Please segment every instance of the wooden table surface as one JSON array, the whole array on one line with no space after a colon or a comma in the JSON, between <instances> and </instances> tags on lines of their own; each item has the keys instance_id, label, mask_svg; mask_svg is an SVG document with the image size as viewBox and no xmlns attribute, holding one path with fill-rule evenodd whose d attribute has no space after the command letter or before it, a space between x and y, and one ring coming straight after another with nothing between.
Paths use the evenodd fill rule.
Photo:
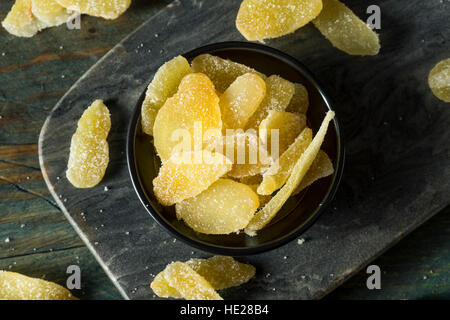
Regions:
<instances>
[{"instance_id":1,"label":"wooden table surface","mask_svg":"<svg viewBox=\"0 0 450 320\"><path fill-rule=\"evenodd\" d=\"M68 30L65 25L47 30L30 39L12 37L4 29L0 29L0 270L9 270L65 284L67 265L78 264L82 271L82 289L73 293L82 299L121 299L120 295L63 215L46 188L39 167L37 147L38 137L42 125L50 110L75 81L118 42L154 14L156 8L162 8L168 1L148 1L136 1L127 12L117 20L109 21L83 16L80 30ZM328 299L450 299L450 207L433 218L375 261L382 271L382 290L367 290L366 285L367 276L364 270L329 295ZM0 20L4 19L14 1L0 1Z\"/></svg>"}]
</instances>

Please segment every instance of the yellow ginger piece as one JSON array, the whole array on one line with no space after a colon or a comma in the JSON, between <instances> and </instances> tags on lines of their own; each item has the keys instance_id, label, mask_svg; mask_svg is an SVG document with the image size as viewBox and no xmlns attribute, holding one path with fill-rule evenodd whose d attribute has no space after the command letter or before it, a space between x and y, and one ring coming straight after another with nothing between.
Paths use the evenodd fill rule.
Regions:
<instances>
[{"instance_id":1,"label":"yellow ginger piece","mask_svg":"<svg viewBox=\"0 0 450 320\"><path fill-rule=\"evenodd\" d=\"M299 193L308 186L319 179L326 177L334 173L333 165L329 157L324 151L320 150L317 156L313 162L310 168L293 194L297 194Z\"/></svg>"},{"instance_id":2,"label":"yellow ginger piece","mask_svg":"<svg viewBox=\"0 0 450 320\"><path fill-rule=\"evenodd\" d=\"M141 120L143 132L149 135L153 135L153 127L157 113L164 104L166 100L175 94L182 79L188 74L192 73L189 63L183 56L177 56L160 67L155 74L147 89L146 96L142 105L141 116Z\"/></svg>"},{"instance_id":3,"label":"yellow ginger piece","mask_svg":"<svg viewBox=\"0 0 450 320\"><path fill-rule=\"evenodd\" d=\"M252 73L247 73L238 77L225 91L220 97L220 105L224 127L232 129L244 128L249 118L259 106L265 96L266 86L264 80L256 74Z\"/></svg>"},{"instance_id":4,"label":"yellow ginger piece","mask_svg":"<svg viewBox=\"0 0 450 320\"><path fill-rule=\"evenodd\" d=\"M151 282L150 286L153 291L158 297L167 298L183 298L179 292L174 288L169 285L164 276L164 271L166 270L163 270L163 271L156 275L152 282Z\"/></svg>"},{"instance_id":5,"label":"yellow ginger piece","mask_svg":"<svg viewBox=\"0 0 450 320\"><path fill-rule=\"evenodd\" d=\"M39 20L43 22L47 27L57 26L67 22L71 16L67 11L67 9L58 4L55 0L32 0L32 12L35 17Z\"/></svg>"},{"instance_id":6,"label":"yellow ginger piece","mask_svg":"<svg viewBox=\"0 0 450 320\"><path fill-rule=\"evenodd\" d=\"M334 111L328 111L317 133L312 141L307 148L302 154L294 166L288 179L285 184L265 206L257 212L245 230L246 234L252 236L256 235L256 232L266 226L275 216L284 204L293 193L299 185L315 159L325 138L326 133L330 122L334 117Z\"/></svg>"},{"instance_id":7,"label":"yellow ginger piece","mask_svg":"<svg viewBox=\"0 0 450 320\"><path fill-rule=\"evenodd\" d=\"M220 58L220 57L208 54L202 54L193 59L192 64L192 68L193 72L198 72L206 74L214 84L216 89L222 94L238 77L248 73L254 73L265 80L266 76L247 66L227 59Z\"/></svg>"},{"instance_id":8,"label":"yellow ginger piece","mask_svg":"<svg viewBox=\"0 0 450 320\"><path fill-rule=\"evenodd\" d=\"M259 126L259 133L260 139L264 139L268 151L271 152L274 148L278 148L277 154L280 155L294 142L296 138L303 130L306 126L306 116L303 114L298 114L289 112L277 111L271 110L266 118L262 120ZM277 130L278 138L278 146L276 145L277 141L275 139L275 145L272 144L271 140L272 130Z\"/></svg>"},{"instance_id":9,"label":"yellow ginger piece","mask_svg":"<svg viewBox=\"0 0 450 320\"><path fill-rule=\"evenodd\" d=\"M228 256L214 256L207 259L191 259L185 263L206 280L215 290L219 290L241 285L249 281L255 274L255 269L252 265L241 263ZM155 293L160 297L169 298L183 298L177 290L170 286L164 277L164 271L157 275L151 283L151 287Z\"/></svg>"},{"instance_id":10,"label":"yellow ginger piece","mask_svg":"<svg viewBox=\"0 0 450 320\"><path fill-rule=\"evenodd\" d=\"M260 141L257 135L251 131L247 132L239 131L235 130L232 134L216 138L206 146L205 150L218 152L226 156L231 160L233 165L231 170L226 174L229 176L235 178L240 178L257 175L269 167L273 162L267 151Z\"/></svg>"},{"instance_id":11,"label":"yellow ginger piece","mask_svg":"<svg viewBox=\"0 0 450 320\"><path fill-rule=\"evenodd\" d=\"M434 95L438 98L446 102L450 102L450 58L442 61L435 65L431 71L428 78L428 83Z\"/></svg>"},{"instance_id":12,"label":"yellow ginger piece","mask_svg":"<svg viewBox=\"0 0 450 320\"><path fill-rule=\"evenodd\" d=\"M74 135L72 136L68 166L66 173L68 179L76 188L89 188L98 184L102 179L108 166L109 158L109 147L106 139L108 135L111 125L109 110L104 104L102 100L95 100L90 107L86 109L78 122L78 126Z\"/></svg>"},{"instance_id":13,"label":"yellow ginger piece","mask_svg":"<svg viewBox=\"0 0 450 320\"><path fill-rule=\"evenodd\" d=\"M180 262L173 262L167 266L163 272L163 276L168 285L173 288L186 300L223 300L207 280L196 272L187 264Z\"/></svg>"},{"instance_id":14,"label":"yellow ginger piece","mask_svg":"<svg viewBox=\"0 0 450 320\"><path fill-rule=\"evenodd\" d=\"M193 229L198 232L206 234L229 234L245 228L254 215L259 205L259 200L257 194L247 185L228 179L220 179L215 182L206 190L194 197L187 199L176 204L176 208L177 218L183 221Z\"/></svg>"},{"instance_id":15,"label":"yellow ginger piece","mask_svg":"<svg viewBox=\"0 0 450 320\"><path fill-rule=\"evenodd\" d=\"M322 9L322 0L244 0L241 4L236 20L236 24L237 28L246 39L251 41L279 37L293 32L305 25L316 17Z\"/></svg>"},{"instance_id":16,"label":"yellow ginger piece","mask_svg":"<svg viewBox=\"0 0 450 320\"><path fill-rule=\"evenodd\" d=\"M107 19L116 19L127 10L131 3L131 0L56 0L60 5L70 10L93 16L100 17Z\"/></svg>"},{"instance_id":17,"label":"yellow ginger piece","mask_svg":"<svg viewBox=\"0 0 450 320\"><path fill-rule=\"evenodd\" d=\"M159 174L153 181L154 193L158 200L162 205L169 206L195 196L205 190L222 176L230 170L232 166L231 161L220 153L213 153L206 151L193 151L195 152L178 153L174 154L160 169Z\"/></svg>"},{"instance_id":18,"label":"yellow ginger piece","mask_svg":"<svg viewBox=\"0 0 450 320\"><path fill-rule=\"evenodd\" d=\"M294 94L295 88L294 84L276 75L273 75L266 79L266 94L258 109L255 111L248 121L246 127L247 129L251 128L257 130L261 121L266 118L270 110L279 111L284 111L289 104Z\"/></svg>"},{"instance_id":19,"label":"yellow ginger piece","mask_svg":"<svg viewBox=\"0 0 450 320\"><path fill-rule=\"evenodd\" d=\"M34 36L37 32L44 28L45 28L45 24L39 20L33 15L32 10L32 0L16 0L10 11L2 22L2 26L11 34L20 37L30 37Z\"/></svg>"},{"instance_id":20,"label":"yellow ginger piece","mask_svg":"<svg viewBox=\"0 0 450 320\"><path fill-rule=\"evenodd\" d=\"M55 283L35 278L33 278L17 273L4 271L0 270L0 300L76 300L77 298L72 295L69 290Z\"/></svg>"},{"instance_id":21,"label":"yellow ginger piece","mask_svg":"<svg viewBox=\"0 0 450 320\"><path fill-rule=\"evenodd\" d=\"M257 190L258 194L263 195L271 195L275 191L282 187L288 179L294 166L300 157L312 141L312 130L306 127L294 142L280 157L263 175L263 180Z\"/></svg>"},{"instance_id":22,"label":"yellow ginger piece","mask_svg":"<svg viewBox=\"0 0 450 320\"><path fill-rule=\"evenodd\" d=\"M191 259L185 263L207 280L216 290L220 290L239 286L249 281L255 274L255 267L249 264L242 263L235 260L231 257L221 256L215 256L208 259Z\"/></svg>"},{"instance_id":23,"label":"yellow ginger piece","mask_svg":"<svg viewBox=\"0 0 450 320\"><path fill-rule=\"evenodd\" d=\"M376 33L364 22L360 19L347 7L342 3L336 0L323 0L323 9L320 14L313 22L322 34L331 42L333 46L351 55L374 55L378 54L380 47L379 39Z\"/></svg>"},{"instance_id":24,"label":"yellow ginger piece","mask_svg":"<svg viewBox=\"0 0 450 320\"><path fill-rule=\"evenodd\" d=\"M308 92L305 86L301 84L297 83L294 84L295 88L294 94L287 108L286 109L287 112L292 112L297 113L306 114L309 107L309 97Z\"/></svg>"},{"instance_id":25,"label":"yellow ginger piece","mask_svg":"<svg viewBox=\"0 0 450 320\"><path fill-rule=\"evenodd\" d=\"M208 77L201 73L192 73L185 76L180 83L177 93L170 98L168 98L157 114L153 128L154 144L158 154L163 163L175 152L194 150L200 150L202 146L202 142L217 136L221 136L222 125L221 114L219 104L219 99L214 89L214 85Z\"/></svg>"}]
</instances>

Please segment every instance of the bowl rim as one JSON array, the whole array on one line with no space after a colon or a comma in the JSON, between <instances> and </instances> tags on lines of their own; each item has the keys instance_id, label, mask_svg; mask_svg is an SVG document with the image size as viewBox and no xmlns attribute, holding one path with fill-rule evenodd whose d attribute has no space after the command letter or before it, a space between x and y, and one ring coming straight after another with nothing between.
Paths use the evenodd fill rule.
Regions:
<instances>
[{"instance_id":1,"label":"bowl rim","mask_svg":"<svg viewBox=\"0 0 450 320\"><path fill-rule=\"evenodd\" d=\"M251 255L266 252L282 246L297 238L312 226L317 219L325 210L333 199L337 191L342 176L345 159L345 152L344 143L337 116L332 120L335 127L337 143L336 164L335 172L327 192L322 202L309 217L305 222L289 233L281 236L277 239L270 242L252 247L236 247L222 246L199 241L191 238L178 231L163 219L147 198L147 194L142 188L137 168L135 156L135 140L140 118L141 103L146 92L147 85L139 98L134 108L127 132L126 147L126 152L128 168L132 184L137 195L146 210L159 225L167 232L179 240L195 248L209 253L233 256L238 256ZM204 45L180 55L183 56L194 56L219 50L228 50L245 49L250 51L254 51L271 56L291 66L305 77L317 90L324 102L328 110L332 110L332 102L315 77L306 66L291 56L281 51L265 45L247 42L233 41L229 41Z\"/></svg>"}]
</instances>

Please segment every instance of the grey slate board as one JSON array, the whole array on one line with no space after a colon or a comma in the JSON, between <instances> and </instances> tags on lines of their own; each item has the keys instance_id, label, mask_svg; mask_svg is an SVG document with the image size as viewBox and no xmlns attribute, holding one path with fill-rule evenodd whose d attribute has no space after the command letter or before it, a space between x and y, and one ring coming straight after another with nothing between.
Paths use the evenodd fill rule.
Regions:
<instances>
[{"instance_id":1,"label":"grey slate board","mask_svg":"<svg viewBox=\"0 0 450 320\"><path fill-rule=\"evenodd\" d=\"M289 36L265 42L266 44L286 52L304 63L316 75L335 102L334 106L344 131L346 143L346 166L340 188L330 209L301 237L307 240L301 245L295 241L271 252L239 259L257 266L257 276L243 287L229 289L221 293L225 299L309 299L322 297L425 221L450 203L450 107L433 96L427 85L428 71L439 61L450 56L450 2L412 0L407 3L393 0L380 1L376 4L382 9L381 53L374 57L356 57L337 51L310 24ZM128 173L125 155L126 132L131 113L139 96L159 66L172 57L209 43L243 39L233 25L240 1L174 1L112 50L77 82L53 109L42 129L39 141L40 164L48 187L65 214L126 299L154 299L149 285L153 277L171 261L207 256L174 239L155 223L142 206L134 192ZM111 161L102 184L88 190L74 189L65 177L71 136L84 109L96 98L104 99L112 114L112 130L109 137ZM365 10L372 2L347 3L361 17L365 17Z\"/></svg>"}]
</instances>

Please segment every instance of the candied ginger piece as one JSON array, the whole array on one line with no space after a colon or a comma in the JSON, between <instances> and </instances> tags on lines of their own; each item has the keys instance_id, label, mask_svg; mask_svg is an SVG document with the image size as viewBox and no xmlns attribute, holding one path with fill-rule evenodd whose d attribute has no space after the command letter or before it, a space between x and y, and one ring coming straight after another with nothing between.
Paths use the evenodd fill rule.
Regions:
<instances>
[{"instance_id":1,"label":"candied ginger piece","mask_svg":"<svg viewBox=\"0 0 450 320\"><path fill-rule=\"evenodd\" d=\"M258 194L263 195L269 195L283 186L289 177L293 168L297 161L312 141L312 129L306 128L301 133L289 147L280 157L263 175L263 180L257 190Z\"/></svg>"},{"instance_id":2,"label":"candied ginger piece","mask_svg":"<svg viewBox=\"0 0 450 320\"><path fill-rule=\"evenodd\" d=\"M125 12L131 4L131 0L56 0L60 5L70 10L93 16L100 17L107 19L115 19Z\"/></svg>"},{"instance_id":3,"label":"candied ginger piece","mask_svg":"<svg viewBox=\"0 0 450 320\"><path fill-rule=\"evenodd\" d=\"M206 234L229 234L245 228L254 215L259 205L259 200L257 194L248 186L229 179L220 179L215 182L206 190L194 197L185 200L176 204L176 210L177 218L183 221L193 229L198 232Z\"/></svg>"},{"instance_id":4,"label":"candied ginger piece","mask_svg":"<svg viewBox=\"0 0 450 320\"><path fill-rule=\"evenodd\" d=\"M32 12L35 17L39 20L43 22L47 27L57 26L67 22L71 16L67 11L67 9L58 4L55 0L32 0Z\"/></svg>"},{"instance_id":5,"label":"candied ginger piece","mask_svg":"<svg viewBox=\"0 0 450 320\"><path fill-rule=\"evenodd\" d=\"M313 162L310 168L295 191L294 195L299 193L308 186L319 179L326 177L334 173L333 165L329 157L324 151L320 150L317 156Z\"/></svg>"},{"instance_id":6,"label":"candied ginger piece","mask_svg":"<svg viewBox=\"0 0 450 320\"><path fill-rule=\"evenodd\" d=\"M228 157L232 162L232 169L226 174L229 176L235 178L239 178L256 175L262 172L272 164L272 159L256 134L250 131L246 132L236 130L231 134L214 139L210 144L206 146L205 150L218 152Z\"/></svg>"},{"instance_id":7,"label":"candied ginger piece","mask_svg":"<svg viewBox=\"0 0 450 320\"><path fill-rule=\"evenodd\" d=\"M322 0L244 0L241 4L236 20L236 27L245 38L251 41L279 37L293 32L305 25L316 17L322 9Z\"/></svg>"},{"instance_id":8,"label":"candied ginger piece","mask_svg":"<svg viewBox=\"0 0 450 320\"><path fill-rule=\"evenodd\" d=\"M442 61L435 65L431 71L428 78L428 83L434 95L438 98L446 102L450 102L450 58Z\"/></svg>"},{"instance_id":9,"label":"candied ginger piece","mask_svg":"<svg viewBox=\"0 0 450 320\"><path fill-rule=\"evenodd\" d=\"M2 25L9 33L18 37L30 37L34 36L37 32L45 28L45 24L39 20L33 15L32 10L32 0L16 0L10 11L2 22Z\"/></svg>"},{"instance_id":10,"label":"candied ginger piece","mask_svg":"<svg viewBox=\"0 0 450 320\"><path fill-rule=\"evenodd\" d=\"M98 99L93 102L90 107L85 110L83 114L78 123L77 133L82 134L88 136L97 140L102 140L106 139L110 130L111 126L110 112L102 100Z\"/></svg>"},{"instance_id":11,"label":"candied ginger piece","mask_svg":"<svg viewBox=\"0 0 450 320\"><path fill-rule=\"evenodd\" d=\"M161 167L158 175L153 181L154 192L159 202L163 205L170 206L183 200L198 195L231 169L232 166L231 161L220 153L213 153L206 151L194 151L196 152L176 153L165 163Z\"/></svg>"},{"instance_id":12,"label":"candied ginger piece","mask_svg":"<svg viewBox=\"0 0 450 320\"><path fill-rule=\"evenodd\" d=\"M192 73L189 63L183 56L178 56L164 64L158 69L147 89L141 112L141 120L143 132L149 135L153 135L153 127L157 113L164 104L167 99L175 94L182 79L188 74Z\"/></svg>"},{"instance_id":13,"label":"candied ginger piece","mask_svg":"<svg viewBox=\"0 0 450 320\"><path fill-rule=\"evenodd\" d=\"M198 258L191 259L186 262L191 268L205 278L216 290L220 290L242 285L250 280L255 274L255 267L249 264L240 263L231 257L227 256L214 256L207 259L196 259Z\"/></svg>"},{"instance_id":14,"label":"candied ginger piece","mask_svg":"<svg viewBox=\"0 0 450 320\"><path fill-rule=\"evenodd\" d=\"M283 154L303 130L306 126L306 116L303 114L297 114L289 112L277 111L271 110L266 118L260 122L259 131L260 139L264 140L268 150L272 152L273 148L278 148L277 155ZM273 145L271 140L272 130L277 130L278 135L278 146ZM275 139L275 144L277 143Z\"/></svg>"},{"instance_id":15,"label":"candied ginger piece","mask_svg":"<svg viewBox=\"0 0 450 320\"><path fill-rule=\"evenodd\" d=\"M178 291L174 288L169 285L169 284L165 279L164 275L164 271L163 271L158 274L157 274L153 280L150 285L151 288L158 297L167 298L182 298L182 297Z\"/></svg>"},{"instance_id":16,"label":"candied ginger piece","mask_svg":"<svg viewBox=\"0 0 450 320\"><path fill-rule=\"evenodd\" d=\"M246 128L251 128L257 130L261 121L266 118L270 110L280 111L284 111L289 104L294 94L295 87L294 84L276 75L273 75L266 79L266 94L258 109L256 110L250 118L247 123Z\"/></svg>"},{"instance_id":17,"label":"candied ginger piece","mask_svg":"<svg viewBox=\"0 0 450 320\"><path fill-rule=\"evenodd\" d=\"M167 266L163 272L164 279L167 281L168 285L178 291L181 296L182 297L187 300L223 300L206 279L193 270L190 266L185 263L179 262L173 262Z\"/></svg>"},{"instance_id":18,"label":"candied ginger piece","mask_svg":"<svg viewBox=\"0 0 450 320\"><path fill-rule=\"evenodd\" d=\"M201 73L192 73L185 76L179 85L177 93L170 98L168 98L157 114L153 128L154 144L158 154L163 163L175 152L195 150L200 150L202 146L202 142L217 136L221 135L222 126L221 113L219 103L219 99L214 89L214 85L208 77Z\"/></svg>"},{"instance_id":19,"label":"candied ginger piece","mask_svg":"<svg viewBox=\"0 0 450 320\"><path fill-rule=\"evenodd\" d=\"M80 188L89 188L98 184L102 179L108 166L109 158L109 147L106 140L111 126L110 116L109 111L102 100L96 100L84 112L78 123L77 129L71 140L70 152L66 176L73 186Z\"/></svg>"},{"instance_id":20,"label":"candied ginger piece","mask_svg":"<svg viewBox=\"0 0 450 320\"><path fill-rule=\"evenodd\" d=\"M323 9L317 18L313 20L313 23L326 38L331 42L333 46L351 55L374 55L378 54L380 47L379 39L376 33L364 22L360 19L347 7L342 3L336 0L323 0Z\"/></svg>"},{"instance_id":21,"label":"candied ginger piece","mask_svg":"<svg viewBox=\"0 0 450 320\"><path fill-rule=\"evenodd\" d=\"M266 226L275 216L284 204L293 193L300 183L311 166L318 153L323 142L330 122L334 117L335 113L332 111L328 111L320 127L313 140L302 154L294 166L288 179L285 184L265 206L257 212L245 230L246 234L252 236L256 235L256 232Z\"/></svg>"},{"instance_id":22,"label":"candied ginger piece","mask_svg":"<svg viewBox=\"0 0 450 320\"><path fill-rule=\"evenodd\" d=\"M244 128L249 118L259 106L265 96L266 86L264 80L256 74L250 73L246 73L235 80L220 97L220 105L222 116L222 118L225 128Z\"/></svg>"},{"instance_id":23,"label":"candied ginger piece","mask_svg":"<svg viewBox=\"0 0 450 320\"><path fill-rule=\"evenodd\" d=\"M185 263L206 280L215 290L219 290L241 285L249 281L255 274L255 269L252 265L241 263L228 256L214 256L207 259L191 259L186 262ZM164 271L156 276L150 285L157 296L167 298L182 298L181 294L175 289L168 284L164 277Z\"/></svg>"},{"instance_id":24,"label":"candied ginger piece","mask_svg":"<svg viewBox=\"0 0 450 320\"><path fill-rule=\"evenodd\" d=\"M192 64L192 68L193 72L198 72L206 74L214 84L216 89L222 94L238 77L248 73L255 73L263 79L265 80L266 76L247 66L227 59L220 58L220 57L208 54L202 54L193 59Z\"/></svg>"},{"instance_id":25,"label":"candied ginger piece","mask_svg":"<svg viewBox=\"0 0 450 320\"><path fill-rule=\"evenodd\" d=\"M69 290L55 283L36 278L32 278L18 273L4 271L0 270L0 300L76 300L77 298L72 295Z\"/></svg>"},{"instance_id":26,"label":"candied ginger piece","mask_svg":"<svg viewBox=\"0 0 450 320\"><path fill-rule=\"evenodd\" d=\"M291 112L297 113L306 114L307 111L309 107L309 99L308 92L305 86L301 84L297 83L294 83L295 88L293 97L292 98L287 108L286 107L286 111Z\"/></svg>"}]
</instances>

